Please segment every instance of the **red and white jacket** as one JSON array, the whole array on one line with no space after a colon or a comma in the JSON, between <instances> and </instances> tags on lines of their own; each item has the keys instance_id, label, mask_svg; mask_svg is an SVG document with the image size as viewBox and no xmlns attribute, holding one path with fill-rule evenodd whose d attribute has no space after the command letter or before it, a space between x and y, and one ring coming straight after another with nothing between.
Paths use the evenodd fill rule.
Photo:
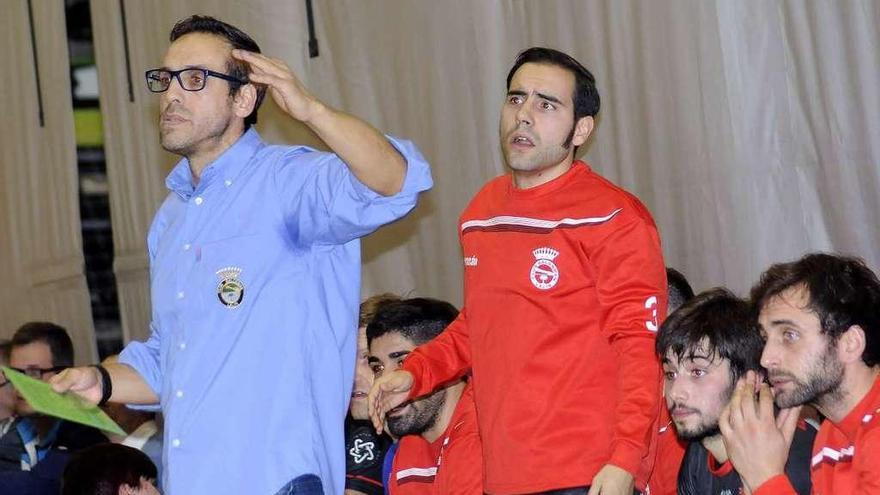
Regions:
<instances>
[{"instance_id":1,"label":"red and white jacket","mask_svg":"<svg viewBox=\"0 0 880 495\"><path fill-rule=\"evenodd\" d=\"M402 437L393 460L392 469L387 489L390 495L482 495L484 492L482 484L482 455L472 388L469 383L461 395L444 434L433 442L429 442L418 435L409 435Z\"/></svg>"},{"instance_id":2,"label":"red and white jacket","mask_svg":"<svg viewBox=\"0 0 880 495\"><path fill-rule=\"evenodd\" d=\"M465 266L464 307L459 317L439 336L409 355L403 366L416 377L411 397L423 396L439 385L471 370L483 449L485 490L492 494L525 493L590 484L595 474L608 462L637 475L637 486L644 487L653 459L648 447L655 435L660 393L660 366L654 352L655 335L666 309L666 278L659 237L650 214L637 198L592 172L586 163L578 161L563 176L540 186L524 190L514 188L510 175L497 178L485 185L461 216L460 234Z\"/></svg>"}]
</instances>

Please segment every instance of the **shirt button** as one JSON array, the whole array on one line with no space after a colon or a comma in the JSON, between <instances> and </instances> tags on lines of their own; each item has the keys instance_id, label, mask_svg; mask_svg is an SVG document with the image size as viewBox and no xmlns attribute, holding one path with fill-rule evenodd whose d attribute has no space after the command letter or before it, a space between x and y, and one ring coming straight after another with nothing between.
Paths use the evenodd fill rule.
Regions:
<instances>
[{"instance_id":1,"label":"shirt button","mask_svg":"<svg viewBox=\"0 0 880 495\"><path fill-rule=\"evenodd\" d=\"M185 350L186 346L186 344L185 342L181 342L179 345L179 349L181 350Z\"/></svg>"},{"instance_id":2,"label":"shirt button","mask_svg":"<svg viewBox=\"0 0 880 495\"><path fill-rule=\"evenodd\" d=\"M181 442L179 439L176 438L172 440L172 446L176 448L177 448L180 446Z\"/></svg>"},{"instance_id":3,"label":"shirt button","mask_svg":"<svg viewBox=\"0 0 880 495\"><path fill-rule=\"evenodd\" d=\"M224 183L226 187L230 187L232 185L232 181L227 179L227 180L224 181Z\"/></svg>"},{"instance_id":4,"label":"shirt button","mask_svg":"<svg viewBox=\"0 0 880 495\"><path fill-rule=\"evenodd\" d=\"M185 293L182 291L181 291L177 293L177 298L179 299L183 299L185 297Z\"/></svg>"},{"instance_id":5,"label":"shirt button","mask_svg":"<svg viewBox=\"0 0 880 495\"><path fill-rule=\"evenodd\" d=\"M191 247L191 244L189 243L187 243L183 245L183 249L184 251L188 251Z\"/></svg>"},{"instance_id":6,"label":"shirt button","mask_svg":"<svg viewBox=\"0 0 880 495\"><path fill-rule=\"evenodd\" d=\"M182 390L178 390L175 395L179 398L182 398L183 396L184 395Z\"/></svg>"},{"instance_id":7,"label":"shirt button","mask_svg":"<svg viewBox=\"0 0 880 495\"><path fill-rule=\"evenodd\" d=\"M204 201L202 197L201 196L197 196L194 201L196 205L201 205L203 202Z\"/></svg>"}]
</instances>

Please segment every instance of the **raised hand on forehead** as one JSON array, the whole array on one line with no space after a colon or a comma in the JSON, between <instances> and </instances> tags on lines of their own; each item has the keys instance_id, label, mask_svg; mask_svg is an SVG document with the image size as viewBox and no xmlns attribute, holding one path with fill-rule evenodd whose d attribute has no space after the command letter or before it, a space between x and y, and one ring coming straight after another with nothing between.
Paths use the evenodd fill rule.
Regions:
<instances>
[{"instance_id":1,"label":"raised hand on forehead","mask_svg":"<svg viewBox=\"0 0 880 495\"><path fill-rule=\"evenodd\" d=\"M251 83L265 85L276 104L285 112L297 120L308 123L314 114L320 103L303 85L288 66L280 59L271 58L261 54L238 49L232 49L232 56L249 64L250 68L248 79Z\"/></svg>"}]
</instances>

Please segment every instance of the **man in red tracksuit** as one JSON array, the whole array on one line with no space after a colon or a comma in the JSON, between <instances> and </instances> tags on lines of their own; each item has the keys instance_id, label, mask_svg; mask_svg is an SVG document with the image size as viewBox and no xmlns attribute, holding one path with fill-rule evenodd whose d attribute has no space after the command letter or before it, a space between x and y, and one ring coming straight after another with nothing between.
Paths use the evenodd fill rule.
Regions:
<instances>
[{"instance_id":1,"label":"man in red tracksuit","mask_svg":"<svg viewBox=\"0 0 880 495\"><path fill-rule=\"evenodd\" d=\"M462 214L459 231L465 266L464 310L440 336L411 353L400 370L376 380L369 399L374 424L381 430L384 412L409 399L419 397L471 370L484 462L484 489L491 494L544 493L632 494L634 487L643 488L653 460L651 444L656 432L660 376L654 349L655 334L666 310L666 279L658 235L652 217L638 199L596 174L585 162L573 160L577 148L589 138L600 103L593 76L580 63L562 52L536 47L522 52L508 75L508 89L499 124L502 152L512 172L487 183Z\"/></svg>"},{"instance_id":2,"label":"man in red tracksuit","mask_svg":"<svg viewBox=\"0 0 880 495\"><path fill-rule=\"evenodd\" d=\"M787 495L796 493L783 470L801 404L811 404L825 417L813 446L811 466L812 493L819 495L846 494L880 494L880 280L861 260L826 254L811 254L795 262L771 266L752 290L752 299L759 312L758 321L766 341L761 361L767 371L770 384L757 385L753 376L739 385L728 409L722 415L720 425L732 463L753 495ZM782 410L774 421L773 402Z\"/></svg>"},{"instance_id":3,"label":"man in red tracksuit","mask_svg":"<svg viewBox=\"0 0 880 495\"><path fill-rule=\"evenodd\" d=\"M389 495L482 495L482 454L472 388L466 380L456 380L427 396L400 406L389 412L387 420L387 430L399 440L385 487ZM366 332L369 348L369 363L376 378L394 371L416 347L434 339L456 318L459 312L450 303L428 298L413 298L387 303L378 311L367 327Z\"/></svg>"}]
</instances>

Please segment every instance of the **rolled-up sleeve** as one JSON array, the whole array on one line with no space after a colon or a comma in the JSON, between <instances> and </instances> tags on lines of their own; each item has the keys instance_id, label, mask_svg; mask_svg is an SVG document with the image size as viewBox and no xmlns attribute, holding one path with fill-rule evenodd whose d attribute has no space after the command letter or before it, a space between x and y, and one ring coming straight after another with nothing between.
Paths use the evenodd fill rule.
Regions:
<instances>
[{"instance_id":1,"label":"rolled-up sleeve","mask_svg":"<svg viewBox=\"0 0 880 495\"><path fill-rule=\"evenodd\" d=\"M300 148L291 153L276 169L275 182L288 230L301 243L343 244L372 232L381 226L403 217L415 207L420 192L430 189L433 184L428 163L413 143L388 136L388 140L405 159L407 167L403 186L397 194L386 196L377 193L359 181L344 162L335 154L311 151L305 152Z\"/></svg>"}]
</instances>

